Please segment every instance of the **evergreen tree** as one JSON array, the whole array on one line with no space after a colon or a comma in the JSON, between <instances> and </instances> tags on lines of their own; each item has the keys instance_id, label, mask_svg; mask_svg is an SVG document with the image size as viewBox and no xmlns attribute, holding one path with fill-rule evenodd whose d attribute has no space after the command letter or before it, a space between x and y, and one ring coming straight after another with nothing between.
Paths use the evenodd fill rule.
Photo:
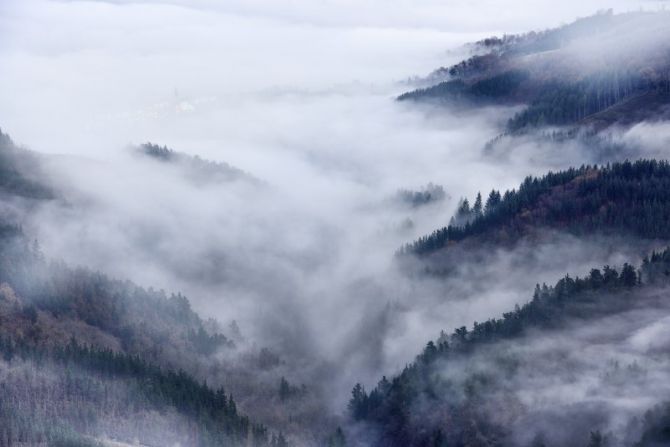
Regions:
<instances>
[{"instance_id":1,"label":"evergreen tree","mask_svg":"<svg viewBox=\"0 0 670 447\"><path fill-rule=\"evenodd\" d=\"M634 267L627 263L623 267L621 272L620 279L623 285L627 287L632 287L638 284L638 277Z\"/></svg>"},{"instance_id":2,"label":"evergreen tree","mask_svg":"<svg viewBox=\"0 0 670 447\"><path fill-rule=\"evenodd\" d=\"M354 387L352 391L352 396L350 400L348 405L348 409L354 420L360 420L364 419L367 415L368 409L368 396L363 386L358 382Z\"/></svg>"},{"instance_id":3,"label":"evergreen tree","mask_svg":"<svg viewBox=\"0 0 670 447\"><path fill-rule=\"evenodd\" d=\"M478 218L482 216L483 212L482 197L480 192L477 193L476 199L473 206L472 211L474 218Z\"/></svg>"},{"instance_id":4,"label":"evergreen tree","mask_svg":"<svg viewBox=\"0 0 670 447\"><path fill-rule=\"evenodd\" d=\"M501 197L500 192L496 191L497 190L492 190L489 195L486 202L485 209L485 213L488 214L492 212L500 202L501 201Z\"/></svg>"},{"instance_id":5,"label":"evergreen tree","mask_svg":"<svg viewBox=\"0 0 670 447\"><path fill-rule=\"evenodd\" d=\"M599 430L595 430L597 431L592 431L590 434L589 443L588 441L587 447L603 447L607 446L606 439L601 433Z\"/></svg>"},{"instance_id":6,"label":"evergreen tree","mask_svg":"<svg viewBox=\"0 0 670 447\"><path fill-rule=\"evenodd\" d=\"M337 428L334 434L330 436L327 442L327 447L346 447L347 443L346 442L346 438L343 431L341 427L337 427Z\"/></svg>"},{"instance_id":7,"label":"evergreen tree","mask_svg":"<svg viewBox=\"0 0 670 447\"><path fill-rule=\"evenodd\" d=\"M283 377L281 377L279 389L279 396L281 401L284 401L291 397L291 388L287 380Z\"/></svg>"}]
</instances>

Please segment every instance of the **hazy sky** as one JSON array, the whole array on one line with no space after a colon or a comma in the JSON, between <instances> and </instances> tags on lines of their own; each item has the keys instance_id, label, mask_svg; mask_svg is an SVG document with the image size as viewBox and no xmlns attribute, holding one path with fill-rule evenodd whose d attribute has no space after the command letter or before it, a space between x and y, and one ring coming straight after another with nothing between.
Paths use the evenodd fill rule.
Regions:
<instances>
[{"instance_id":1,"label":"hazy sky","mask_svg":"<svg viewBox=\"0 0 670 447\"><path fill-rule=\"evenodd\" d=\"M461 0L443 1L378 0L334 1L182 0L162 1L67 1L3 0L0 4L0 84L0 125L19 141L46 152L92 152L92 140L108 149L120 144L158 138L165 142L197 141L212 138L221 143L234 141L241 132L248 135L252 121L264 128L277 117L255 113L256 95L272 95L278 92L358 94L350 89L375 87L377 92L389 95L403 90L389 83L426 72L456 59L446 53L460 44L493 34L521 32L555 26L608 7L620 11L641 8L658 8L659 2L626 0L557 1L545 0L532 1ZM218 129L206 128L201 115L197 129L183 116L206 107L215 98L220 102L214 107L232 111L234 122L210 123Z\"/></svg>"}]
</instances>

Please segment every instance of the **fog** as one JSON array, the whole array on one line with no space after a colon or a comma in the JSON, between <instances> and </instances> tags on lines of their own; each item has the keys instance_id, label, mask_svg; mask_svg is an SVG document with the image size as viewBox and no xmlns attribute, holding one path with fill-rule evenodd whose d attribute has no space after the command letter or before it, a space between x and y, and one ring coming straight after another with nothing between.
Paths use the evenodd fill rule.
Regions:
<instances>
[{"instance_id":1,"label":"fog","mask_svg":"<svg viewBox=\"0 0 670 447\"><path fill-rule=\"evenodd\" d=\"M599 430L608 440L607 445L630 445L639 438L645 412L659 403L668 391L664 373L668 368L666 351L667 333L667 305L662 297L667 291L652 289L636 296L628 309L615 315L602 315L597 318L573 321L558 330L530 331L524 339L497 343L493 346L480 346L475 355L461 359L456 356L435 366L438 375L456 390L466 390L466 383L481 383L480 388L467 397L456 394L453 399L475 399L481 403L480 410L493 422L508 428L511 434L504 445L536 445L538 438L548 445L588 445L589 433ZM619 299L615 296L608 296L610 306Z\"/></svg>"},{"instance_id":2,"label":"fog","mask_svg":"<svg viewBox=\"0 0 670 447\"><path fill-rule=\"evenodd\" d=\"M394 102L393 98L409 88L408 79L467 57L465 44L490 35L544 29L612 6L616 12L657 7L660 2L604 1L536 2L531 9L523 2L353 1L300 2L240 1L29 1L2 1L0 13L0 126L18 142L46 155L43 168L64 199L46 204L23 222L49 256L168 291L184 291L200 314L227 323L237 320L245 339L239 350L270 347L286 360L280 372L295 382L322 389L334 414L341 412L354 382L371 383L402 368L439 331L495 316L530 298L535 282L553 282L566 273L585 274L592 266L637 261L644 253L637 241L594 240L589 243L557 233L542 245L495 251L483 262L465 265L454 280L413 278L398 271L392 254L403 244L446 224L461 197L516 187L527 175L598 160L577 145L564 151L532 140L516 141L506 153L487 154L483 149L517 109L491 107L468 113ZM148 141L243 169L263 182L192 182L181 169L138 156L132 147ZM391 199L399 189L419 190L430 182L444 186L446 199L412 209L393 203ZM644 124L612 137L655 154L663 150L657 139L647 145L651 133L669 134L666 125Z\"/></svg>"}]
</instances>

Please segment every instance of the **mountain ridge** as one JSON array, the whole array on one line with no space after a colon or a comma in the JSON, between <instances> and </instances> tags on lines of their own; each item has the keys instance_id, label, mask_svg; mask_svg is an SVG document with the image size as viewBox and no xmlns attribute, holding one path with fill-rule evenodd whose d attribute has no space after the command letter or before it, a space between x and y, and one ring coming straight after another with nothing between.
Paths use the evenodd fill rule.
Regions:
<instances>
[{"instance_id":1,"label":"mountain ridge","mask_svg":"<svg viewBox=\"0 0 670 447\"><path fill-rule=\"evenodd\" d=\"M670 47L663 43L669 13L662 11L613 14L611 10L578 20L571 24L537 33L490 38L476 43L475 48L481 53L448 68L437 69L430 78L443 78L442 82L401 94L397 99L401 101L428 101L459 108L486 105L525 105L524 109L509 120L505 130L513 132L548 126L591 126L599 131L613 125L629 125L660 115L668 116L670 105ZM589 49L601 63L586 59L582 46ZM595 123L595 116L609 109L608 117ZM617 114L613 106L622 106L626 100L629 104ZM640 103L640 99L653 95L654 99Z\"/></svg>"}]
</instances>

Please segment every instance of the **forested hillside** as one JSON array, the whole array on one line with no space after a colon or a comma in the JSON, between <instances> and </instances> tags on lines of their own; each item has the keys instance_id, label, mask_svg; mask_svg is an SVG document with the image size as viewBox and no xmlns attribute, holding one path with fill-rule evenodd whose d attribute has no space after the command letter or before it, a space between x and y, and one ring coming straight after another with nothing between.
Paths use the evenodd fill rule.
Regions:
<instances>
[{"instance_id":1,"label":"forested hillside","mask_svg":"<svg viewBox=\"0 0 670 447\"><path fill-rule=\"evenodd\" d=\"M430 101L461 107L484 105L527 105L508 121L506 131L515 132L548 125L557 126L581 124L601 129L615 123L630 124L648 119L656 120L670 117L670 49L668 43L670 14L666 12L639 12L614 15L610 10L559 28L538 32L489 38L476 43L473 57L452 66L439 69L427 79L443 80L434 85L402 94L398 100Z\"/></svg>"},{"instance_id":2,"label":"forested hillside","mask_svg":"<svg viewBox=\"0 0 670 447\"><path fill-rule=\"evenodd\" d=\"M539 178L529 177L516 189L500 192L493 189L485 199L480 195L474 200L472 207L467 199L462 201L451 224L415 241L402 248L398 253L425 256L464 240L476 240L494 242L512 242L534 231L547 228L565 231L578 235L601 234L615 234L652 239L670 239L670 165L667 161L639 160L634 162L629 161L601 166L588 166L547 174Z\"/></svg>"},{"instance_id":3,"label":"forested hillside","mask_svg":"<svg viewBox=\"0 0 670 447\"><path fill-rule=\"evenodd\" d=\"M3 357L2 380L3 394L0 400L0 445L9 446L25 443L32 445L104 445L104 441L139 442L143 445L183 445L226 446L231 445L288 446L283 436L269 435L267 429L251 422L247 417L239 414L233 397L220 388L215 390L182 371L164 370L145 361L140 357L78 344L73 337L69 344L48 349L32 347L14 339L4 338L0 344Z\"/></svg>"},{"instance_id":4,"label":"forested hillside","mask_svg":"<svg viewBox=\"0 0 670 447\"><path fill-rule=\"evenodd\" d=\"M405 189L398 190L393 198L395 203L412 208L417 208L426 205L438 203L444 200L447 196L442 186L429 183L418 191Z\"/></svg>"},{"instance_id":5,"label":"forested hillside","mask_svg":"<svg viewBox=\"0 0 670 447\"><path fill-rule=\"evenodd\" d=\"M0 397L0 444L8 447L20 442L58 444L65 438L106 436L127 442L138 439L145 445L162 445L178 442L182 445L243 445L287 446L284 436L270 435L264 427L239 414L232 396L220 388L211 388L185 371L197 372L199 364L206 364L207 356L233 344L224 335L211 331L191 309L188 300L179 294L168 297L162 292L148 291L129 282L108 279L102 274L81 269L71 269L62 263L46 261L36 245L28 241L17 227L5 224L0 245L0 334L3 355L1 384L6 391Z\"/></svg>"},{"instance_id":6,"label":"forested hillside","mask_svg":"<svg viewBox=\"0 0 670 447\"><path fill-rule=\"evenodd\" d=\"M146 143L135 149L137 154L148 157L153 160L165 163L180 168L185 176L191 181L197 184L208 183L223 183L241 181L247 182L254 185L260 185L260 181L251 175L235 167L223 162L214 162L203 159L196 155L192 156L181 152L175 151L165 146L161 146L150 143Z\"/></svg>"},{"instance_id":7,"label":"forested hillside","mask_svg":"<svg viewBox=\"0 0 670 447\"><path fill-rule=\"evenodd\" d=\"M0 128L0 191L6 200L16 197L32 199L49 199L54 197L54 193L44 182L40 182L36 170L36 155L24 149L18 148L9 135L3 133Z\"/></svg>"},{"instance_id":8,"label":"forested hillside","mask_svg":"<svg viewBox=\"0 0 670 447\"><path fill-rule=\"evenodd\" d=\"M37 347L62 345L74 338L114 350L121 350L141 355L145 359L179 367L193 363L199 354L206 355L232 344L225 336L206 330L205 323L193 312L187 299L181 294L166 295L163 291L146 290L127 281L113 280L100 273L81 268L73 269L60 262L48 262L41 253L37 243L28 241L19 228L6 225L0 247L0 279L6 310L10 314L19 307L25 319L8 317L2 328L3 335L22 338L24 342ZM184 358L185 353L192 353L193 359Z\"/></svg>"},{"instance_id":9,"label":"forested hillside","mask_svg":"<svg viewBox=\"0 0 670 447\"><path fill-rule=\"evenodd\" d=\"M360 434L372 446L480 446L503 445L541 446L666 445L670 440L667 433L668 415L666 402L670 397L670 390L656 381L655 374L663 374L667 365L667 339L648 340L633 336L665 321L670 305L667 298L670 266L670 250L650 254L638 271L627 263L619 270L606 265L603 269L594 269L584 278L565 276L553 286L538 285L530 301L502 316L459 328L450 334L443 332L437 340L428 342L423 352L396 377L383 379L369 393L359 384L353 389L349 409L353 424L351 430Z\"/></svg>"},{"instance_id":10,"label":"forested hillside","mask_svg":"<svg viewBox=\"0 0 670 447\"><path fill-rule=\"evenodd\" d=\"M234 343L220 332L216 321L203 321L192 309L186 296L140 287L128 281L116 280L85 268L71 268L61 261L46 259L37 241L29 239L19 224L21 212L3 214L0 220L0 393L0 445L102 446L112 442L139 443L143 445L221 446L244 445L283 447L288 445L282 433L272 433L240 412L232 395L220 386L210 387L200 376L212 364L211 355L234 348ZM0 154L4 176L0 187L5 201L10 202L17 199L48 200L56 196L49 188L26 176L40 169L36 156L15 146L3 133ZM16 206L25 206L24 213L31 209L30 203Z\"/></svg>"}]
</instances>

